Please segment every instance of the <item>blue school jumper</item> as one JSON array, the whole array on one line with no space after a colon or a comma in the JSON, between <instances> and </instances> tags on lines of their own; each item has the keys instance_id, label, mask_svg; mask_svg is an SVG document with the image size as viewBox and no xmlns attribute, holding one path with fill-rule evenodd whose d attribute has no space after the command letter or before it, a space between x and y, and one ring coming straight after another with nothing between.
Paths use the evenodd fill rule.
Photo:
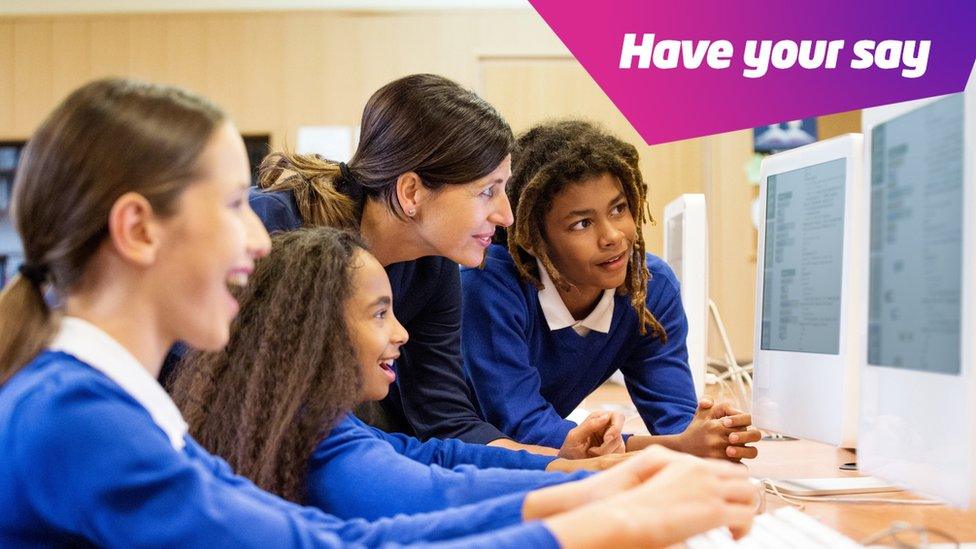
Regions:
<instances>
[{"instance_id":1,"label":"blue school jumper","mask_svg":"<svg viewBox=\"0 0 976 549\"><path fill-rule=\"evenodd\" d=\"M362 520L344 521L309 507L301 507L264 492L245 479L233 474L225 462L208 454L185 431L186 426L172 401L131 355L108 335L81 319L65 318L50 350L41 353L0 388L0 545L4 547L112 546L127 547L335 547L442 542L449 546L520 547L536 544L555 548L554 537L539 522L519 525L524 495L517 494L450 511L370 522Z\"/></svg>"},{"instance_id":2,"label":"blue school jumper","mask_svg":"<svg viewBox=\"0 0 976 549\"><path fill-rule=\"evenodd\" d=\"M680 298L679 285L671 269L660 259L647 253L647 264L650 271L646 304L668 333L666 344L649 334L641 337L637 328L637 316L626 296L615 295L609 333L592 332L582 337L570 327L551 331L540 307L538 289L520 278L507 248L492 244L483 268L462 268L463 306L463 328L462 349L465 371L484 418L519 442L559 447L575 424L564 418L618 369L624 374L628 390L649 431L656 434L680 433L690 423L697 405L686 349L687 323Z\"/></svg>"},{"instance_id":3,"label":"blue school jumper","mask_svg":"<svg viewBox=\"0 0 976 549\"><path fill-rule=\"evenodd\" d=\"M460 355L461 290L458 265L444 257L429 256L386 266L393 293L393 311L410 335L409 341L400 350L401 355L394 365L397 377L382 405L395 422L393 428L423 440L434 437L443 439L454 438L470 443L485 444L506 436L479 416L464 378ZM293 193L289 191L264 192L252 189L249 203L270 233L294 230L304 226Z\"/></svg>"},{"instance_id":4,"label":"blue school jumper","mask_svg":"<svg viewBox=\"0 0 976 549\"><path fill-rule=\"evenodd\" d=\"M365 424L350 414L340 422L315 450L310 462L307 493L308 503L341 518L363 518L372 520L401 513L408 514L434 511L478 502L498 496L529 491L542 487L585 478L590 473L580 472L569 474L543 471L554 458L451 440L430 439L426 443L402 434L390 434Z\"/></svg>"}]
</instances>

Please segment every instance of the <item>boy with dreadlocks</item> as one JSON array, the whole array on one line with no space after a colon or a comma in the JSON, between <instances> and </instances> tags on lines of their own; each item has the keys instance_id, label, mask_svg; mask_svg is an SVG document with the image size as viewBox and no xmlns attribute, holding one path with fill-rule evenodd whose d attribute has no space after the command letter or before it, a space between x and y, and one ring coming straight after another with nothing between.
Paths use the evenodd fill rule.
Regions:
<instances>
[{"instance_id":1,"label":"boy with dreadlocks","mask_svg":"<svg viewBox=\"0 0 976 549\"><path fill-rule=\"evenodd\" d=\"M745 444L760 439L748 416L724 404L714 406L707 399L697 403L687 359L687 324L675 275L661 259L646 252L641 228L650 218L636 148L583 121L564 121L539 125L519 137L508 190L516 221L507 233L507 246L492 244L482 267L463 269L462 353L466 374L484 418L518 442L558 447L575 423L564 418L618 369L623 373L629 391L652 436L630 436L625 444L628 451L656 444L696 455L737 459L756 457L756 449Z\"/></svg>"}]
</instances>

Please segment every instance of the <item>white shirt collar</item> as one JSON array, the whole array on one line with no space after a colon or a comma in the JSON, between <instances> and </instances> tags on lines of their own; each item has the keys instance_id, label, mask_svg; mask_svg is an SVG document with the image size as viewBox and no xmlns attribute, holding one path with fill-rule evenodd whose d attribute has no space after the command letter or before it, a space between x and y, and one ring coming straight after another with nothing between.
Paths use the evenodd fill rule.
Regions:
<instances>
[{"instance_id":1,"label":"white shirt collar","mask_svg":"<svg viewBox=\"0 0 976 549\"><path fill-rule=\"evenodd\" d=\"M107 376L147 410L155 423L168 437L175 450L182 450L185 444L184 436L187 432L188 426L171 398L130 352L105 332L91 323L76 317L63 317L60 322L60 327L49 348L54 351L61 351L71 355Z\"/></svg>"},{"instance_id":2,"label":"white shirt collar","mask_svg":"<svg viewBox=\"0 0 976 549\"><path fill-rule=\"evenodd\" d=\"M615 289L605 289L594 310L584 319L577 321L568 310L552 280L540 261L536 259L543 288L539 293L539 299L543 314L551 331L572 327L578 334L586 336L591 330L603 333L609 332L613 314Z\"/></svg>"}]
</instances>

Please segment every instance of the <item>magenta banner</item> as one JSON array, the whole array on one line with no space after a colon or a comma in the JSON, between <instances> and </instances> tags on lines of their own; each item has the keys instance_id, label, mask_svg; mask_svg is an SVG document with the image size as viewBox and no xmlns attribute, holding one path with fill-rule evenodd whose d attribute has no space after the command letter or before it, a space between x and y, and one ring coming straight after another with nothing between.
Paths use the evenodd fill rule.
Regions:
<instances>
[{"instance_id":1,"label":"magenta banner","mask_svg":"<svg viewBox=\"0 0 976 549\"><path fill-rule=\"evenodd\" d=\"M610 0L599 2L575 0L531 0L534 7L641 135L650 145L785 121L961 91L976 60L976 0L951 0L930 2L887 0L819 0L815 2Z\"/></svg>"}]
</instances>

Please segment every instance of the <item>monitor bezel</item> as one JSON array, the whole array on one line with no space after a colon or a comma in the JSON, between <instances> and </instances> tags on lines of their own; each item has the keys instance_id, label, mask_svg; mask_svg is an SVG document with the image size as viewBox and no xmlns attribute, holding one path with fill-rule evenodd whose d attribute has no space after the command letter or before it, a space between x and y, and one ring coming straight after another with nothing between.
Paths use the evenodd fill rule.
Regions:
<instances>
[{"instance_id":1,"label":"monitor bezel","mask_svg":"<svg viewBox=\"0 0 976 549\"><path fill-rule=\"evenodd\" d=\"M862 408L860 429L865 433L859 452L859 463L863 471L944 500L959 507L970 507L976 500L976 380L974 375L976 326L973 282L976 278L976 177L973 149L976 141L976 69L970 75L963 101L963 186L963 223L960 361L960 375L870 364L866 350L862 358ZM948 96L936 97L863 110L862 125L865 135L865 177L870 181L871 171L870 152L872 131L877 126ZM864 215L870 215L870 198L864 207ZM869 274L867 270L862 277L867 291ZM869 299L866 291L862 299L866 308ZM867 334L867 319L863 331Z\"/></svg>"},{"instance_id":2,"label":"monitor bezel","mask_svg":"<svg viewBox=\"0 0 976 549\"><path fill-rule=\"evenodd\" d=\"M700 397L704 396L704 390L708 356L708 304L709 300L708 273L709 269L708 256L708 231L705 195L698 193L690 193L681 195L667 204L664 209L664 259L670 265L671 255L669 233L670 222L674 217L681 216L682 244L682 273L676 273L681 283L682 303L689 321L689 332L686 338L689 358L689 366L692 372L696 393ZM688 227L696 224L701 230L700 239L688 238ZM697 248L702 252L697 260L693 251ZM698 290L692 291L690 281L695 281ZM693 293L700 293L699 299L689 299Z\"/></svg>"},{"instance_id":3,"label":"monitor bezel","mask_svg":"<svg viewBox=\"0 0 976 549\"><path fill-rule=\"evenodd\" d=\"M857 434L858 352L864 347L862 339L851 333L851 328L857 325L856 318L866 314L860 306L858 271L866 265L866 258L852 253L866 241L866 221L857 220L856 213L866 194L861 176L863 160L863 139L861 134L847 134L767 157L763 162L760 173L760 217L756 269L756 295L754 329L754 385L752 413L755 424L761 428L843 447L855 447ZM769 177L844 158L845 160L845 200L839 337L837 354L762 349L762 307L764 295L763 270L765 255L767 186Z\"/></svg>"}]
</instances>

